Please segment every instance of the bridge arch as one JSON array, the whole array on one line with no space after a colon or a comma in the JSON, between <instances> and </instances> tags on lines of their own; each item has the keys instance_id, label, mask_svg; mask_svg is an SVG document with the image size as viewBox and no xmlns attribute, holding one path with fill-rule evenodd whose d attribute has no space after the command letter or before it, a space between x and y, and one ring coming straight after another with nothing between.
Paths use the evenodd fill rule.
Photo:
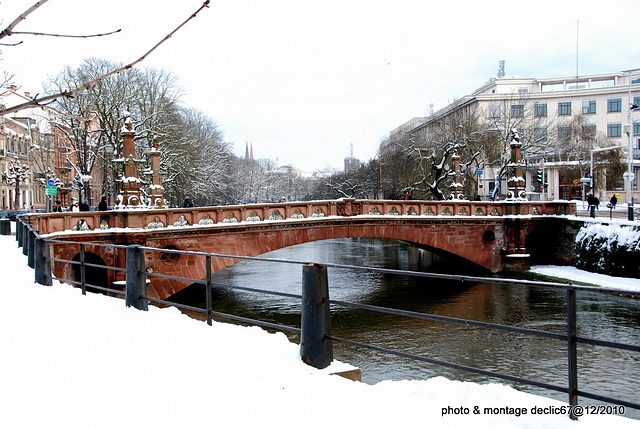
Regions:
<instances>
[{"instance_id":1,"label":"bridge arch","mask_svg":"<svg viewBox=\"0 0 640 429\"><path fill-rule=\"evenodd\" d=\"M106 268L87 265L85 267L85 283L106 288L109 286L108 270ZM74 263L68 263L66 269L68 278L79 283L81 282L81 265ZM84 261L86 264L99 265L106 265L104 259L96 253L90 252L84 252ZM78 252L71 260L80 263L80 255ZM94 292L105 293L96 289L93 289ZM91 290L91 287L87 287L87 290Z\"/></svg>"},{"instance_id":2,"label":"bridge arch","mask_svg":"<svg viewBox=\"0 0 640 429\"><path fill-rule=\"evenodd\" d=\"M445 220L417 221L359 220L352 219L330 219L323 222L311 224L282 222L278 226L262 227L258 225L234 224L214 230L203 230L199 234L191 231L187 234L174 230L164 236L158 233L146 238L145 246L241 256L256 256L276 250L304 243L338 238L361 238L394 239L416 244L421 247L457 256L495 273L503 267L501 250L506 244L504 226L500 221L470 222ZM205 258L194 255L181 255L179 263L174 264L162 258L162 252L154 252L147 256L147 268L157 273L201 279L206 277ZM178 292L191 283L153 278L149 288L149 295L163 299ZM216 257L211 259L212 273L241 261L237 259Z\"/></svg>"}]
</instances>

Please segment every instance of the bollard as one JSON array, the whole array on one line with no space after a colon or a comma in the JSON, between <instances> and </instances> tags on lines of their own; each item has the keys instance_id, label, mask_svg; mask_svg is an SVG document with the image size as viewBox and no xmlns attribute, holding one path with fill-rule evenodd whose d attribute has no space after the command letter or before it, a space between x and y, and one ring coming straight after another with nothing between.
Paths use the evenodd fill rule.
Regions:
<instances>
[{"instance_id":1,"label":"bollard","mask_svg":"<svg viewBox=\"0 0 640 429\"><path fill-rule=\"evenodd\" d=\"M0 235L11 235L11 221L8 219L0 219Z\"/></svg>"},{"instance_id":2,"label":"bollard","mask_svg":"<svg viewBox=\"0 0 640 429\"><path fill-rule=\"evenodd\" d=\"M140 310L147 311L148 307L146 285L146 274L144 252L140 245L129 245L126 251L126 278L125 301L127 307L132 306Z\"/></svg>"},{"instance_id":3,"label":"bollard","mask_svg":"<svg viewBox=\"0 0 640 429\"><path fill-rule=\"evenodd\" d=\"M330 365L333 359L333 353L331 337L331 324L327 272L327 268L320 265L308 264L303 266L302 289L301 341L300 352L303 362L316 368L323 369Z\"/></svg>"},{"instance_id":4,"label":"bollard","mask_svg":"<svg viewBox=\"0 0 640 429\"><path fill-rule=\"evenodd\" d=\"M20 225L17 220L16 220L12 222L15 222L16 236L16 240L18 243L18 247L21 247L22 243L22 239L21 234L22 231Z\"/></svg>"},{"instance_id":5,"label":"bollard","mask_svg":"<svg viewBox=\"0 0 640 429\"><path fill-rule=\"evenodd\" d=\"M35 282L45 286L52 286L52 275L49 244L48 241L41 237L36 239L35 246L35 254L34 258L35 268Z\"/></svg>"}]
</instances>

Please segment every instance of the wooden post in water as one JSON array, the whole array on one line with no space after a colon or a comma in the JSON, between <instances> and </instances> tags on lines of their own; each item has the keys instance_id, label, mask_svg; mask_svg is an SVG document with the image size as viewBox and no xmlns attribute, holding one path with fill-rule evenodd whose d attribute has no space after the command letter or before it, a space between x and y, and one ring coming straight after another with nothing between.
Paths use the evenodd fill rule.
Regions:
<instances>
[{"instance_id":1,"label":"wooden post in water","mask_svg":"<svg viewBox=\"0 0 640 429\"><path fill-rule=\"evenodd\" d=\"M333 353L331 337L331 319L330 315L327 270L325 266L313 264L303 265L302 288L301 342L300 351L302 360L309 365L319 369L323 369L330 365L333 359Z\"/></svg>"}]
</instances>

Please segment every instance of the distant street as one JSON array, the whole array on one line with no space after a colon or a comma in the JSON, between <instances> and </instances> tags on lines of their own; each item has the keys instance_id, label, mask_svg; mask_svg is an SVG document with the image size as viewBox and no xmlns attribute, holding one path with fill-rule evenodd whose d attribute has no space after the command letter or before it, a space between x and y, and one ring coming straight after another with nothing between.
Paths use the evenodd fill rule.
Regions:
<instances>
[{"instance_id":1,"label":"distant street","mask_svg":"<svg viewBox=\"0 0 640 429\"><path fill-rule=\"evenodd\" d=\"M601 203L599 207L595 211L595 217L599 219L605 218L606 219L612 219L627 220L628 218L627 204L617 205L615 209L609 209L606 203ZM580 217L590 217L589 209L587 203L579 202L576 203L576 215ZM638 222L640 208L640 204L634 207L634 220Z\"/></svg>"}]
</instances>

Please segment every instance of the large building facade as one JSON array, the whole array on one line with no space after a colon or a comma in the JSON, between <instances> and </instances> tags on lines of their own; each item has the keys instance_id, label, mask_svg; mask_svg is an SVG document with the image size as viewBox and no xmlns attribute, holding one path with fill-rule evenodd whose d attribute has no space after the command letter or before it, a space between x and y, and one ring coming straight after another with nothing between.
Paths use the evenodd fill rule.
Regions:
<instances>
[{"instance_id":1,"label":"large building facade","mask_svg":"<svg viewBox=\"0 0 640 429\"><path fill-rule=\"evenodd\" d=\"M558 78L528 78L498 77L492 79L472 93L438 111L407 131L408 135L428 141L441 122L454 115L470 117L474 116L478 123L507 135L510 128L516 128L532 150L523 149L523 156L528 166L526 175L529 194L536 199L581 199L590 191L605 202L615 193L625 202L631 185L631 195L637 200L640 196L638 192L638 170L640 166L640 112L633 107L640 105L640 69L628 71ZM622 174L607 174L607 166L597 161L594 170L590 155L599 160L608 147L620 147L621 163L628 164L627 153L631 148L631 167L635 175L631 181L622 178ZM498 185L499 165L487 165L478 181L480 195ZM585 177L567 174L568 169L579 164ZM582 150L569 155L569 149L582 145ZM593 188L587 180L592 170L594 179Z\"/></svg>"}]
</instances>

